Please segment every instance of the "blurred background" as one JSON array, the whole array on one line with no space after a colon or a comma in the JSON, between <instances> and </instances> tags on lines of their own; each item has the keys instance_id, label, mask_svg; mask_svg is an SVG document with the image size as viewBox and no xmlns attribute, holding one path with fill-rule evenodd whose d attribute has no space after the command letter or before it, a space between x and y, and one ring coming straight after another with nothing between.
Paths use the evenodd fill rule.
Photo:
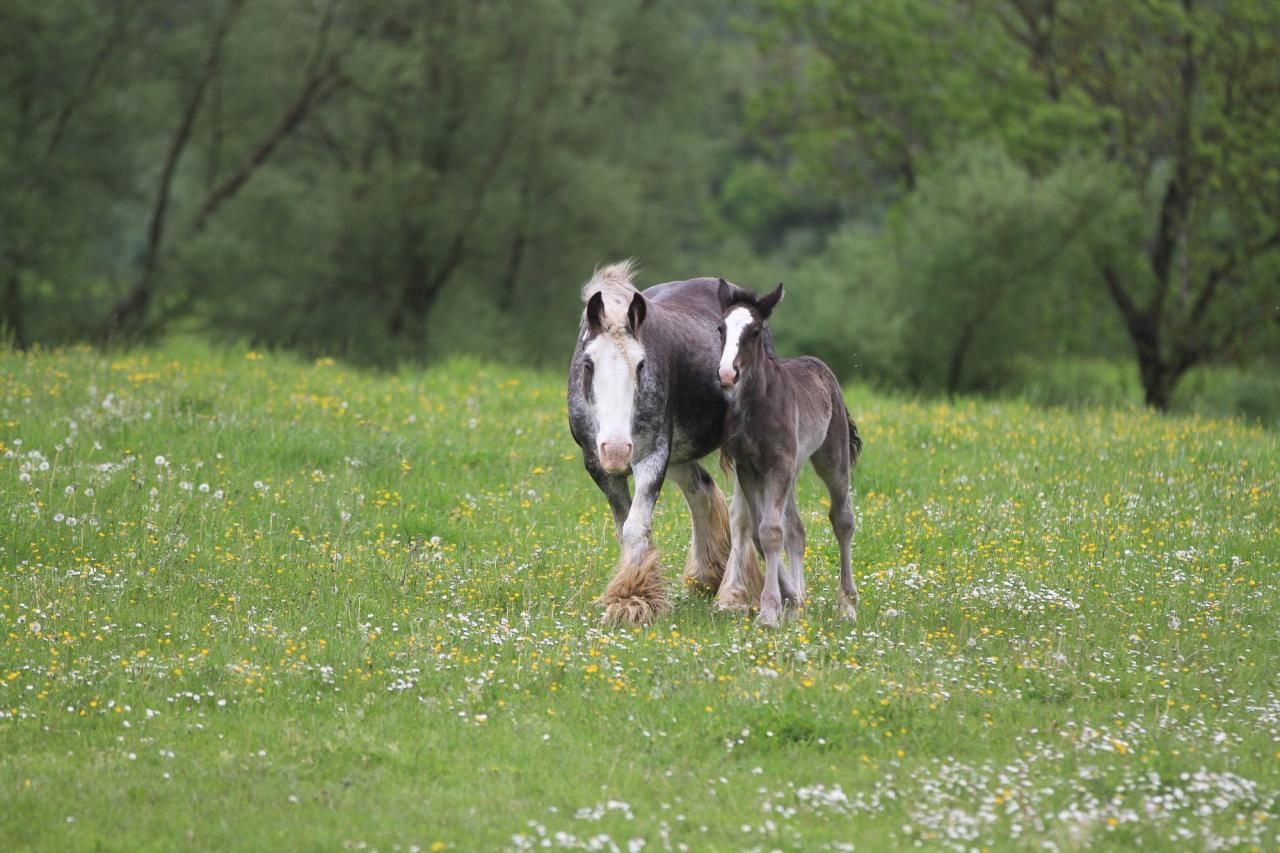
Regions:
<instances>
[{"instance_id":1,"label":"blurred background","mask_svg":"<svg viewBox=\"0 0 1280 853\"><path fill-rule=\"evenodd\" d=\"M596 264L634 255L642 266L641 284L710 274L759 288L786 281L789 296L775 323L781 350L824 357L844 379L927 394L1012 394L1045 403L1123 403L1280 419L1280 5L1271 0L510 0L4 0L0 5L0 326L16 348L83 342L120 346L183 335L385 366L461 353L561 367L568 359L579 314L578 287Z\"/></svg>"}]
</instances>

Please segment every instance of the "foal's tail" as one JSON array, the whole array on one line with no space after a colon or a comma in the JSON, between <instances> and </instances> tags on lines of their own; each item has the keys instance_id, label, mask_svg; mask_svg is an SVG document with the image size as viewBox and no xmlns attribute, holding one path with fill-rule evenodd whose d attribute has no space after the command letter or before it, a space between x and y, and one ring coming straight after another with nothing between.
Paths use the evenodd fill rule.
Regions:
<instances>
[{"instance_id":1,"label":"foal's tail","mask_svg":"<svg viewBox=\"0 0 1280 853\"><path fill-rule=\"evenodd\" d=\"M846 406L846 417L848 421L849 431L850 457L850 468L855 467L863 448L863 441L857 430L857 426L848 412Z\"/></svg>"}]
</instances>

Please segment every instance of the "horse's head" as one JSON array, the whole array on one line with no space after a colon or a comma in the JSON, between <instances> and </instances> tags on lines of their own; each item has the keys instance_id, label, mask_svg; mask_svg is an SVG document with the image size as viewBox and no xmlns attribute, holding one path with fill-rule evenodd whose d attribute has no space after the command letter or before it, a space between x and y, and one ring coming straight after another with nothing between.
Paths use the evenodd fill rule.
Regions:
<instances>
[{"instance_id":1,"label":"horse's head","mask_svg":"<svg viewBox=\"0 0 1280 853\"><path fill-rule=\"evenodd\" d=\"M593 293L588 299L583 324L583 339L580 346L582 395L595 426L596 453L602 467L609 473L622 473L631 465L633 448L632 425L636 397L640 389L645 366L645 349L637 336L646 316L645 298L629 284L629 265L627 287L606 287Z\"/></svg>"},{"instance_id":2,"label":"horse's head","mask_svg":"<svg viewBox=\"0 0 1280 853\"><path fill-rule=\"evenodd\" d=\"M781 282L774 291L757 299L753 292L730 285L721 278L718 291L721 310L721 321L718 327L721 344L721 355L718 372L722 389L728 394L732 393L741 379L767 356L766 339L766 322L784 296Z\"/></svg>"}]
</instances>

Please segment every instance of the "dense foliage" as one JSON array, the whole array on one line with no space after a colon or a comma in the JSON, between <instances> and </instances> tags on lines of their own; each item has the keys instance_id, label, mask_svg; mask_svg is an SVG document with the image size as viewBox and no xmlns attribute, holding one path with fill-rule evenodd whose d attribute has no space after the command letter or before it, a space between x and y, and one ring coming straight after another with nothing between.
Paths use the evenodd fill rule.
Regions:
<instances>
[{"instance_id":1,"label":"dense foliage","mask_svg":"<svg viewBox=\"0 0 1280 853\"><path fill-rule=\"evenodd\" d=\"M513 359L559 360L576 317L576 286L596 263L634 254L642 260L646 281L718 273L755 286L786 278L798 307L779 339L877 379L954 392L1005 387L1026 358L1135 356L1147 402L1165 408L1181 376L1207 362L1271 360L1280 352L1280 7L1264 0L972 0L869 2L822 0L640 0L492 2L465 0L217 0L191 5L149 0L7 0L0 14L0 322L17 346L73 340L136 340L178 328L381 363L468 350Z\"/></svg>"}]
</instances>

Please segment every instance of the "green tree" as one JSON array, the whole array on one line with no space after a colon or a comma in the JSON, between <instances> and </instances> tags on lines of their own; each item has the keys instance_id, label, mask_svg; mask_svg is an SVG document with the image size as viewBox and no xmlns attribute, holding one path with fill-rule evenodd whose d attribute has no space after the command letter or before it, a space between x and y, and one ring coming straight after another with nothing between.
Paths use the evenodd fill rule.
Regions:
<instances>
[{"instance_id":1,"label":"green tree","mask_svg":"<svg viewBox=\"0 0 1280 853\"><path fill-rule=\"evenodd\" d=\"M147 27L134 2L99 4L86 0L49 3L38 0L13 0L0 5L0 180L0 321L19 348L41 339L59 339L89 324L98 304L85 296L95 290L94 264L110 253L106 233L116 224L116 199L130 190L127 178L136 163L130 153L135 137L132 111L112 98L120 84L120 70Z\"/></svg>"},{"instance_id":2,"label":"green tree","mask_svg":"<svg viewBox=\"0 0 1280 853\"><path fill-rule=\"evenodd\" d=\"M1130 0L1123 2L1021 1L992 6L1013 40L1025 48L1050 100L1076 99L1094 108L1106 131L1103 153L1126 188L1146 201L1146 221L1125 230L1131 240L1101 244L1097 256L1099 274L1124 322L1135 350L1148 405L1166 409L1177 381L1192 367L1236 347L1276 317L1274 265L1267 269L1280 246L1280 7L1265 0L1199 3L1194 0Z\"/></svg>"},{"instance_id":3,"label":"green tree","mask_svg":"<svg viewBox=\"0 0 1280 853\"><path fill-rule=\"evenodd\" d=\"M774 0L762 3L773 26L764 28L766 42L791 46L793 72L764 97L760 111L782 117L777 132L808 172L815 193L843 192L847 209L865 216L875 199L907 196L949 153L973 139L998 143L1033 174L1048 174L1074 159L1093 160L1111 183L1111 205L1099 209L1090 235L1095 279L1108 296L1131 340L1149 405L1167 409L1176 383L1190 368L1275 334L1275 264L1280 235L1280 6L1259 0L1201 3L1190 0L1004 0L891 3ZM1017 265L1013 251L993 244L989 260Z\"/></svg>"}]
</instances>

